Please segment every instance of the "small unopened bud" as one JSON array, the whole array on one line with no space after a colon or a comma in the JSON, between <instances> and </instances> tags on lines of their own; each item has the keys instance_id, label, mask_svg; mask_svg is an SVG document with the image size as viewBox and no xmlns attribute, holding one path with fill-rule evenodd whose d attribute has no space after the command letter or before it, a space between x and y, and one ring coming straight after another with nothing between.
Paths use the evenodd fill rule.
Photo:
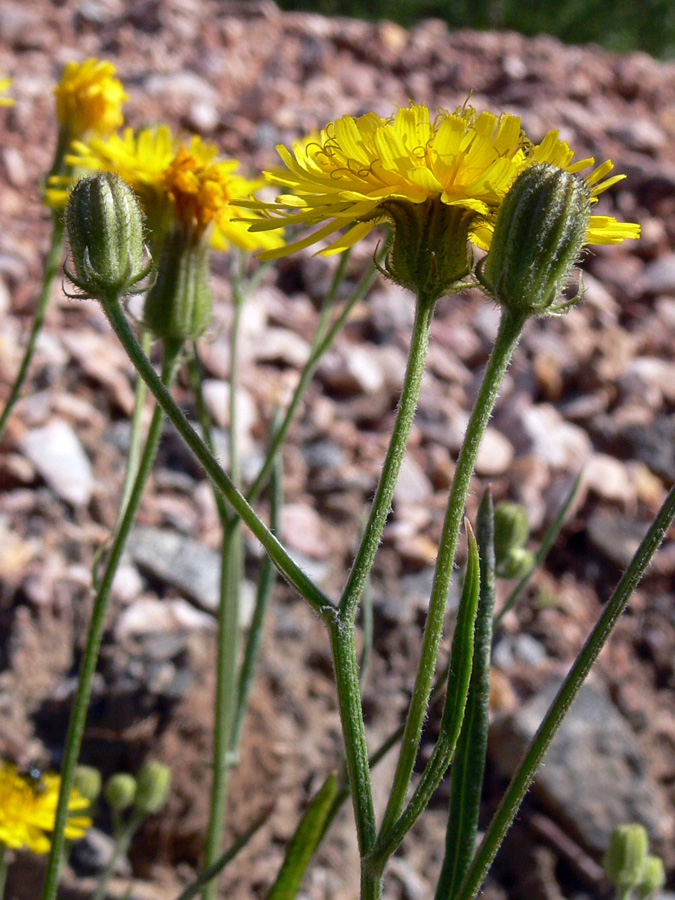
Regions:
<instances>
[{"instance_id":1,"label":"small unopened bud","mask_svg":"<svg viewBox=\"0 0 675 900\"><path fill-rule=\"evenodd\" d=\"M533 568L535 564L535 558L531 551L524 547L512 547L501 559L496 566L496 574L501 578L510 579L521 578L528 574Z\"/></svg>"},{"instance_id":2,"label":"small unopened bud","mask_svg":"<svg viewBox=\"0 0 675 900\"><path fill-rule=\"evenodd\" d=\"M506 554L511 548L522 546L527 540L529 536L529 520L527 511L523 505L508 501L502 501L495 506L494 515L495 539L495 553L498 559Z\"/></svg>"},{"instance_id":3,"label":"small unopened bud","mask_svg":"<svg viewBox=\"0 0 675 900\"><path fill-rule=\"evenodd\" d=\"M109 805L116 813L120 813L129 808L134 802L137 792L137 783L133 776L127 773L117 773L109 778L104 787L103 793Z\"/></svg>"},{"instance_id":4,"label":"small unopened bud","mask_svg":"<svg viewBox=\"0 0 675 900\"><path fill-rule=\"evenodd\" d=\"M138 773L137 780L137 790L135 800L135 805L138 810L149 815L157 813L165 804L169 794L171 783L171 772L169 767L157 761L147 760L142 766Z\"/></svg>"},{"instance_id":5,"label":"small unopened bud","mask_svg":"<svg viewBox=\"0 0 675 900\"><path fill-rule=\"evenodd\" d=\"M579 298L566 302L560 298L572 269L579 258L590 217L590 189L585 180L552 165L535 164L522 171L504 198L498 213L489 253L477 268L477 277L489 295L504 308L523 315L556 314L574 304Z\"/></svg>"},{"instance_id":6,"label":"small unopened bud","mask_svg":"<svg viewBox=\"0 0 675 900\"><path fill-rule=\"evenodd\" d=\"M198 338L208 326L211 318L212 297L211 297L208 242L199 238L177 225L166 236L159 259L156 281L145 298L142 318L145 325L159 338L184 340Z\"/></svg>"},{"instance_id":7,"label":"small unopened bud","mask_svg":"<svg viewBox=\"0 0 675 900\"><path fill-rule=\"evenodd\" d=\"M96 800L101 792L102 780L100 771L92 766L78 765L75 771L74 786L81 795L92 804Z\"/></svg>"},{"instance_id":8,"label":"small unopened bud","mask_svg":"<svg viewBox=\"0 0 675 900\"><path fill-rule=\"evenodd\" d=\"M647 900L661 890L665 884L666 878L663 860L659 857L654 855L648 855L645 861L642 875L642 879L636 888L636 894L639 900Z\"/></svg>"},{"instance_id":9,"label":"small unopened bud","mask_svg":"<svg viewBox=\"0 0 675 900\"><path fill-rule=\"evenodd\" d=\"M623 824L613 829L604 862L604 868L609 878L616 887L623 890L636 887L642 880L648 852L648 836L645 828L638 824Z\"/></svg>"},{"instance_id":10,"label":"small unopened bud","mask_svg":"<svg viewBox=\"0 0 675 900\"><path fill-rule=\"evenodd\" d=\"M143 218L138 201L131 187L114 173L104 172L79 180L71 191L65 213L65 218L75 272L65 269L67 276L82 292L83 296L104 301L139 292L140 288L133 289L149 272L150 266L147 261L143 241Z\"/></svg>"}]
</instances>

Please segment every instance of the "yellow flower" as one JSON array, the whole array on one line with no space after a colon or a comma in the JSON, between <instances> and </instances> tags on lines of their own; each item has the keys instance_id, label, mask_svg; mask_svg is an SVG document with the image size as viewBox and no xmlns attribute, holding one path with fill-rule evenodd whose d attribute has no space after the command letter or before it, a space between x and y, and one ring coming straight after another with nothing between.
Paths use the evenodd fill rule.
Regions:
<instances>
[{"instance_id":1,"label":"yellow flower","mask_svg":"<svg viewBox=\"0 0 675 900\"><path fill-rule=\"evenodd\" d=\"M144 209L150 230L165 231L173 221L179 221L187 228L202 233L211 228L211 246L224 251L230 243L247 250L281 247L284 240L277 234L251 234L239 208L231 205L230 200L249 197L261 186L262 181L246 179L236 171L240 165L234 160L217 160L217 146L205 142L197 135L186 142L175 136L167 125L160 125L135 132L128 127L121 135L73 142L72 151L65 159L68 164L79 169L113 171L134 188ZM46 198L50 205L60 207L67 201L69 179L53 178Z\"/></svg>"},{"instance_id":2,"label":"yellow flower","mask_svg":"<svg viewBox=\"0 0 675 900\"><path fill-rule=\"evenodd\" d=\"M2 94L8 89L12 82L12 78L0 78L0 106L10 106L14 104L14 100L9 97L3 97Z\"/></svg>"},{"instance_id":3,"label":"yellow flower","mask_svg":"<svg viewBox=\"0 0 675 900\"><path fill-rule=\"evenodd\" d=\"M50 772L36 780L21 773L17 766L5 760L0 760L0 840L5 846L16 849L25 848L39 854L47 852L50 846L49 832L53 829L60 783L59 776ZM75 839L83 836L91 821L87 816L80 814L69 818L65 832L67 838ZM74 789L70 796L69 811L76 814L89 809L89 802Z\"/></svg>"},{"instance_id":4,"label":"yellow flower","mask_svg":"<svg viewBox=\"0 0 675 900\"><path fill-rule=\"evenodd\" d=\"M424 205L429 208L420 227L424 229L434 210L465 210L469 214L468 238L481 248L488 249L498 208L518 173L534 162L549 162L573 172L592 164L592 159L571 163L573 153L555 131L549 132L541 143L535 146L522 132L519 116L478 112L466 105L451 113L441 109L433 119L425 106L411 104L385 119L372 112L356 118L344 116L327 125L320 133L296 142L291 152L282 145L276 147L286 168L276 167L265 173L270 182L287 187L292 193L281 194L273 204L250 199L241 205L267 214L268 220L251 224L253 233L293 224L319 228L306 238L260 255L271 259L310 245L347 226L348 230L321 253L338 253L362 238L376 225L384 221L399 223ZM618 224L612 217L592 217L587 242L613 243L638 234L638 226ZM586 177L594 197L623 176L602 180L613 167L608 161Z\"/></svg>"},{"instance_id":5,"label":"yellow flower","mask_svg":"<svg viewBox=\"0 0 675 900\"><path fill-rule=\"evenodd\" d=\"M89 132L101 135L109 134L123 124L122 105L128 97L119 79L115 77L116 68L112 63L91 58L81 63L71 61L66 64L60 81L54 90L56 99L57 115L61 128L66 131L70 139L78 138Z\"/></svg>"}]
</instances>

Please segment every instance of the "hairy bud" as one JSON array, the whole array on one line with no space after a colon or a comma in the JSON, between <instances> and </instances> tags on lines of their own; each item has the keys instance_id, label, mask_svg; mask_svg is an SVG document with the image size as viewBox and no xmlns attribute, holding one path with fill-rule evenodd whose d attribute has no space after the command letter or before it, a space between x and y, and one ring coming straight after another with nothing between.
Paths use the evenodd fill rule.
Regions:
<instances>
[{"instance_id":1,"label":"hairy bud","mask_svg":"<svg viewBox=\"0 0 675 900\"><path fill-rule=\"evenodd\" d=\"M552 165L536 164L524 170L516 179L500 207L488 256L477 266L477 277L488 294L500 305L512 311L526 315L555 314L563 311L578 300L579 296L567 302L560 298L573 267L578 260L590 218L590 189L586 181Z\"/></svg>"},{"instance_id":2,"label":"hairy bud","mask_svg":"<svg viewBox=\"0 0 675 900\"><path fill-rule=\"evenodd\" d=\"M138 292L144 288L134 288L149 272L143 241L143 217L134 192L119 176L110 172L104 172L78 181L70 194L65 214L66 223L75 273L65 269L67 276L85 297L105 301Z\"/></svg>"}]
</instances>

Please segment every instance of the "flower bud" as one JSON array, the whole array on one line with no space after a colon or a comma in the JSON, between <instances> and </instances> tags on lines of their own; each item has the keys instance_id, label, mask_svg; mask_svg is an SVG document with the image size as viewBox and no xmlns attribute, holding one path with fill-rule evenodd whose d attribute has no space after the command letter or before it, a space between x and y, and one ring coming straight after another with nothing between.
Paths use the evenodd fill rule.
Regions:
<instances>
[{"instance_id":1,"label":"flower bud","mask_svg":"<svg viewBox=\"0 0 675 900\"><path fill-rule=\"evenodd\" d=\"M507 579L522 578L532 570L535 564L535 558L531 551L524 547L512 547L500 560L496 566L496 574L501 578Z\"/></svg>"},{"instance_id":2,"label":"flower bud","mask_svg":"<svg viewBox=\"0 0 675 900\"><path fill-rule=\"evenodd\" d=\"M77 182L70 194L65 215L75 273L65 270L70 280L82 291L84 296L103 301L118 298L134 292L132 288L148 274L150 266L146 264L143 240L143 220L141 210L133 190L113 172L103 172Z\"/></svg>"},{"instance_id":3,"label":"flower bud","mask_svg":"<svg viewBox=\"0 0 675 900\"><path fill-rule=\"evenodd\" d=\"M169 767L157 761L147 760L142 766L137 777L137 788L135 800L135 805L138 810L149 815L157 813L166 804L171 784L171 772Z\"/></svg>"},{"instance_id":4,"label":"flower bud","mask_svg":"<svg viewBox=\"0 0 675 900\"><path fill-rule=\"evenodd\" d=\"M637 886L642 880L648 853L648 837L646 829L640 824L623 824L613 829L604 862L605 871L614 885L620 889L629 889Z\"/></svg>"},{"instance_id":5,"label":"flower bud","mask_svg":"<svg viewBox=\"0 0 675 900\"><path fill-rule=\"evenodd\" d=\"M420 295L424 295L430 300L435 300L445 294L458 291L471 270L472 259L469 247L469 230L477 215L473 211L442 203L437 197L418 204L393 200L382 203L382 209L392 224L393 234L384 265L384 273L396 283Z\"/></svg>"},{"instance_id":6,"label":"flower bud","mask_svg":"<svg viewBox=\"0 0 675 900\"><path fill-rule=\"evenodd\" d=\"M109 778L105 785L103 792L106 799L111 808L117 813L121 813L133 804L137 794L137 783L133 776L127 773L117 773Z\"/></svg>"},{"instance_id":7,"label":"flower bud","mask_svg":"<svg viewBox=\"0 0 675 900\"><path fill-rule=\"evenodd\" d=\"M561 301L561 295L573 266L578 260L590 218L590 189L586 181L552 165L535 164L522 171L506 195L499 210L489 252L477 269L477 277L489 295L501 306L523 315L554 314L562 311L577 301L578 296L569 302Z\"/></svg>"},{"instance_id":8,"label":"flower bud","mask_svg":"<svg viewBox=\"0 0 675 900\"><path fill-rule=\"evenodd\" d=\"M198 238L178 224L171 229L164 241L157 269L156 281L146 296L142 316L144 323L158 338L184 340L196 338L202 334L210 322L212 301L211 297L208 242Z\"/></svg>"},{"instance_id":9,"label":"flower bud","mask_svg":"<svg viewBox=\"0 0 675 900\"><path fill-rule=\"evenodd\" d=\"M497 560L506 555L510 549L522 546L527 540L529 536L529 520L527 512L524 506L515 502L503 501L495 505L494 516L495 539L494 537L495 553Z\"/></svg>"},{"instance_id":10,"label":"flower bud","mask_svg":"<svg viewBox=\"0 0 675 900\"><path fill-rule=\"evenodd\" d=\"M74 784L74 788L91 804L97 799L101 792L102 783L101 774L95 767L83 765L78 765L75 771Z\"/></svg>"},{"instance_id":11,"label":"flower bud","mask_svg":"<svg viewBox=\"0 0 675 900\"><path fill-rule=\"evenodd\" d=\"M642 878L636 889L636 893L639 900L646 900L654 895L662 889L666 881L665 870L663 861L660 857L653 855L648 855L645 862L642 874Z\"/></svg>"}]
</instances>

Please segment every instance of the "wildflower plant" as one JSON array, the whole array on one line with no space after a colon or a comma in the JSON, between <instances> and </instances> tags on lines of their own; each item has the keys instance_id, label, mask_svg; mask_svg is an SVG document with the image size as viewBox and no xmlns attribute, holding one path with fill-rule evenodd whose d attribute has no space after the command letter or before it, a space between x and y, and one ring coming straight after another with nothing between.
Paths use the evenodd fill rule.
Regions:
<instances>
[{"instance_id":1,"label":"wildflower plant","mask_svg":"<svg viewBox=\"0 0 675 900\"><path fill-rule=\"evenodd\" d=\"M452 762L450 810L445 853L435 900L469 900L475 896L557 729L675 515L673 488L585 644L526 753L478 847L476 837L485 758L492 633L504 611L494 616L496 578L520 576L522 580L504 608L510 608L562 524L563 512L534 556L526 549L530 528L520 508L494 508L486 491L474 527L465 519L466 501L478 451L510 361L529 317L561 314L582 297L565 300L564 291L586 245L614 244L639 236L639 226L594 213L599 195L619 181L610 161L579 160L554 130L536 144L525 135L517 116L476 111L468 105L432 116L425 106L411 104L385 119L373 113L342 117L279 153L284 165L267 171L267 180L285 190L272 202L254 196L262 181L243 178L234 160L221 160L211 145L174 136L166 126L78 137L63 158L70 171L55 173L47 195L56 210L65 200L72 264L66 272L77 288L98 301L140 376L137 413L146 384L157 403L147 435L133 428L138 450L131 454L117 525L100 575L70 723L43 900L55 900L71 794L111 584L141 500L166 414L205 470L213 486L222 529L214 740L210 817L203 872L181 897L216 898L218 875L237 850L222 848L227 792L275 569L309 604L326 626L331 646L344 743L344 776L329 775L303 814L269 898L296 896L303 873L342 802L351 794L361 863L361 899L380 900L388 861L423 812ZM471 412L448 496L417 669L405 720L386 748L398 744L398 757L384 815L376 821L371 771L386 750L368 755L355 627L358 611L367 607L369 578L389 513L415 413L436 301L468 285L479 286L500 309L500 326ZM339 312L335 300L351 246L381 224L387 229L386 245L373 264L415 295L415 318L396 417L377 488L340 595L332 598L308 577L277 537L280 504L279 450L316 364L373 278L369 272ZM249 277L244 252L257 249L265 262L321 242L323 254L343 253L322 311L310 356L290 405L272 423L265 462L247 490L240 474L235 422L239 314L258 273ZM233 247L229 461L226 471L216 459L204 403L197 341L210 323L209 253ZM242 642L239 616L243 524L265 549L253 626ZM462 524L467 534L468 560L447 669L435 678L444 620ZM445 690L439 737L414 786L413 776L432 694ZM170 393L174 374L186 355L202 432L192 426ZM147 330L139 343L123 303L130 292L143 286L149 257L155 262L138 326ZM111 804L126 790L125 810L135 804L138 787L127 782L103 789ZM151 333L163 344L163 367L159 375L146 355ZM263 490L269 489L271 515L265 523L253 506ZM94 173L71 186L73 172L84 169ZM301 231L296 240L285 242L281 228ZM488 253L476 267L473 249Z\"/></svg>"}]
</instances>

